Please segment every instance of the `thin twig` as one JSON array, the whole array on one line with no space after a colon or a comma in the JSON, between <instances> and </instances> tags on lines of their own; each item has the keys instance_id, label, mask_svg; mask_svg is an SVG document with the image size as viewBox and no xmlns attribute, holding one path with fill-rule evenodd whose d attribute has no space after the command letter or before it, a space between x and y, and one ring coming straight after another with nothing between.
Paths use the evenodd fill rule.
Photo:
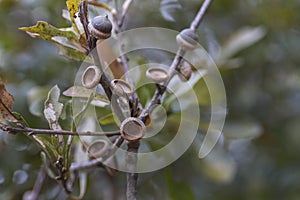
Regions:
<instances>
[{"instance_id":1,"label":"thin twig","mask_svg":"<svg viewBox=\"0 0 300 200\"><path fill-rule=\"evenodd\" d=\"M100 60L98 54L99 56L96 46L97 41L95 41L95 47L92 51L92 55L94 62L95 66L98 66L99 70L100 68L101 74L100 83L104 90L106 94L106 95L111 102L112 95L112 91L110 85L110 81L103 70L102 69Z\"/></svg>"},{"instance_id":2,"label":"thin twig","mask_svg":"<svg viewBox=\"0 0 300 200\"><path fill-rule=\"evenodd\" d=\"M40 129L37 129L25 127L24 128L20 127L12 127L12 126L1 123L0 124L0 129L2 129L2 130L12 134L23 133L27 133L30 135L39 135L43 134L54 135L64 135L83 136L105 136L110 137L120 135L120 132L118 131L106 132L89 132L91 131L83 132L77 132L61 130Z\"/></svg>"},{"instance_id":3,"label":"thin twig","mask_svg":"<svg viewBox=\"0 0 300 200\"><path fill-rule=\"evenodd\" d=\"M132 3L132 0L125 0L124 4L123 2L121 17L118 23L118 26L121 27L122 27L124 20L129 8L131 3Z\"/></svg>"},{"instance_id":4,"label":"thin twig","mask_svg":"<svg viewBox=\"0 0 300 200\"><path fill-rule=\"evenodd\" d=\"M193 31L197 31L196 30L199 26L208 8L212 1L213 0L205 0L201 7L196 16L192 22L190 26L190 27Z\"/></svg>"},{"instance_id":5,"label":"thin twig","mask_svg":"<svg viewBox=\"0 0 300 200\"><path fill-rule=\"evenodd\" d=\"M139 141L135 141L137 142L129 142L127 145L127 159L126 157L127 170L130 172L127 172L127 190L126 194L127 196L127 200L136 200L137 188L138 174L134 171L136 171L137 158L137 154L138 150L140 144Z\"/></svg>"},{"instance_id":6,"label":"thin twig","mask_svg":"<svg viewBox=\"0 0 300 200\"><path fill-rule=\"evenodd\" d=\"M67 170L63 163L63 158L62 156L58 156L56 163L55 161L55 166L58 171L58 177L57 175L56 180L60 181L64 190L67 194L70 194L71 193L71 189L69 189L67 182L68 181L67 174Z\"/></svg>"},{"instance_id":7,"label":"thin twig","mask_svg":"<svg viewBox=\"0 0 300 200\"><path fill-rule=\"evenodd\" d=\"M170 78L161 86L158 86L153 97L150 102L147 106L142 112L140 116L140 119L145 122L149 115L150 110L154 105L159 104L160 104L162 96L163 96L171 79L172 79L181 61L184 54L185 54L185 50L179 47L179 48L173 61L172 64L169 69ZM137 159L136 153L138 152L139 144L140 143L130 143L132 142L128 143L128 147L127 152L128 150L127 163L129 167L130 171L130 172L127 173L127 200L135 200L136 198L137 188L136 190L137 184L138 175L139 174L135 173L134 174L136 165ZM203 4L195 18L191 24L190 28L195 32L202 20L205 12L211 2L211 0L205 0ZM129 153L132 152L134 153Z\"/></svg>"},{"instance_id":8,"label":"thin twig","mask_svg":"<svg viewBox=\"0 0 300 200\"><path fill-rule=\"evenodd\" d=\"M43 164L40 169L36 180L34 185L33 189L30 194L30 200L37 200L39 199L39 195L43 185L43 183L45 179L46 175L45 167Z\"/></svg>"},{"instance_id":9,"label":"thin twig","mask_svg":"<svg viewBox=\"0 0 300 200\"><path fill-rule=\"evenodd\" d=\"M9 119L8 121L17 123L19 126L24 126L24 124L18 119L16 117L12 112L5 104L0 97L0 103L5 110L6 111L9 113L9 117L11 117L14 119ZM0 115L2 114L1 112ZM4 118L5 120L5 117Z\"/></svg>"},{"instance_id":10,"label":"thin twig","mask_svg":"<svg viewBox=\"0 0 300 200\"><path fill-rule=\"evenodd\" d=\"M90 33L88 27L88 18L87 13L88 11L86 1L82 1L79 6L79 14L80 20L83 26L88 44L89 50L89 54L91 51L91 55L93 59L95 66L97 66L101 72L101 76L100 83L104 90L109 100L111 100L112 92L110 86L110 81L104 72L101 66L101 63L99 58L98 53L96 46L97 46L97 39L90 35Z\"/></svg>"},{"instance_id":11,"label":"thin twig","mask_svg":"<svg viewBox=\"0 0 300 200\"><path fill-rule=\"evenodd\" d=\"M70 168L70 171L75 171L84 170L96 167L97 166L103 166L103 162L104 162L108 159L113 155L114 155L115 151L120 147L124 140L120 135L116 140L112 146L112 147L105 155L105 156L91 160L91 161L80 163L73 163Z\"/></svg>"},{"instance_id":12,"label":"thin twig","mask_svg":"<svg viewBox=\"0 0 300 200\"><path fill-rule=\"evenodd\" d=\"M94 5L92 6L103 8L109 11L111 11L111 8L106 4L100 2L94 1L88 1L86 2L90 5Z\"/></svg>"},{"instance_id":13,"label":"thin twig","mask_svg":"<svg viewBox=\"0 0 300 200\"><path fill-rule=\"evenodd\" d=\"M130 1L125 1L123 5L123 9L121 17L121 21L118 21L118 15L117 13L113 14L114 31L116 35L119 46L121 61L125 73L124 75L125 79L132 87L133 91L131 104L132 116L135 117L138 115L140 109L141 111L142 107L137 94L135 90L135 86L132 79L128 76L127 72L129 71L129 66L127 58L124 52L125 52L124 48L124 44L121 37L120 38L121 26L123 25L123 21L126 15L128 9L131 3L131 1L129 0Z\"/></svg>"},{"instance_id":14,"label":"thin twig","mask_svg":"<svg viewBox=\"0 0 300 200\"><path fill-rule=\"evenodd\" d=\"M119 34L121 31L121 26L119 26L118 18L117 13L115 14L113 14L113 22L115 26L114 27L114 31L116 35L118 41L120 54L121 58L121 61L125 72L124 76L125 76L126 81L130 81L132 80L126 80L129 78L126 73L126 71L127 73L129 68L128 66L128 62L127 58L124 53L124 45L122 40L119 36ZM131 83L133 82L129 82Z\"/></svg>"},{"instance_id":15,"label":"thin twig","mask_svg":"<svg viewBox=\"0 0 300 200\"><path fill-rule=\"evenodd\" d=\"M161 86L157 87L157 88L151 100L148 104L146 108L141 112L140 119L144 122L145 122L149 116L150 109L156 104L160 104L162 96L163 96L166 90L169 83L173 77L176 73L175 73L178 68L179 65L182 60L183 55L187 52L186 51L179 47L178 51L177 52L169 69L169 72L170 76L168 80L164 82L165 83ZM212 1L213 0L205 0L197 14L192 22L190 26L190 30L191 29L195 32L197 28L198 28L203 18L205 13L209 6Z\"/></svg>"},{"instance_id":16,"label":"thin twig","mask_svg":"<svg viewBox=\"0 0 300 200\"><path fill-rule=\"evenodd\" d=\"M92 46L91 39L88 28L88 17L87 15L88 11L86 3L86 1L82 1L79 6L79 15L80 21L84 29L85 34L87 42L88 47L90 48ZM89 48L89 51L86 53L89 54L90 50Z\"/></svg>"},{"instance_id":17,"label":"thin twig","mask_svg":"<svg viewBox=\"0 0 300 200\"><path fill-rule=\"evenodd\" d=\"M115 25L115 34L116 34L119 45L119 49L121 56L121 60L124 68L125 74L124 73L125 79L130 85L131 85L134 92L132 95L131 108L131 112L132 110L131 116L136 117L141 109L142 109L142 106L140 102L137 94L135 90L135 86L132 79L126 74L128 72L129 68L127 57L125 56L124 49L124 45L122 39L119 34L125 18L127 12L132 0L126 0L123 5L122 8L122 12L120 21L118 21L118 15L116 14L113 15L113 21ZM136 200L137 187L137 183L138 175L135 171L137 160L136 152L137 154L139 147L139 141L135 142L130 142L128 143L126 164L131 170L127 174L127 200Z\"/></svg>"},{"instance_id":18,"label":"thin twig","mask_svg":"<svg viewBox=\"0 0 300 200\"><path fill-rule=\"evenodd\" d=\"M72 163L71 168L70 166L70 171L76 171L85 170L93 168L97 166L103 166L102 163L103 163L103 159L102 158L98 158L87 162L77 163Z\"/></svg>"}]
</instances>

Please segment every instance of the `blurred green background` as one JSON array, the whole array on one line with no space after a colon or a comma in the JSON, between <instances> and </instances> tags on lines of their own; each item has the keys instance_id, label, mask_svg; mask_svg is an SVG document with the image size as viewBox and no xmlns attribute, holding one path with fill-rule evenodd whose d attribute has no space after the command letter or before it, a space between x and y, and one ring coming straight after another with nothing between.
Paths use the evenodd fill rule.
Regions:
<instances>
[{"instance_id":1,"label":"blurred green background","mask_svg":"<svg viewBox=\"0 0 300 200\"><path fill-rule=\"evenodd\" d=\"M197 159L197 148L192 147L177 161L165 169L155 172L141 175L138 189L139 199L283 199L296 200L300 199L300 161L299 157L300 147L300 39L300 0L229 0L225 1L214 1L199 30L202 45L213 53L224 44L241 28L259 26L267 33L261 40L247 48L234 54L233 57L239 58L240 67L220 67L227 93L228 113L225 129L238 135L248 131L241 122L251 122L256 129L254 137L231 140L225 139L225 150L205 161ZM66 8L64 0L49 0L0 0L0 74L7 84L7 88L15 97L14 110L23 114L32 127L47 127L46 120L31 114L29 110L30 99L26 95L34 87L49 87L58 84L63 90L72 85L80 62L71 61L59 55L54 45L39 39L34 39L18 29L20 27L33 25L39 20L43 20L58 27L70 26L61 16L62 9ZM31 190L41 163L39 149L26 137L22 135L12 136L0 131L0 199L22 199L24 192ZM161 6L160 1L134 1L125 24L126 29L147 26L157 26L179 31L188 26L201 4L199 0L185 1L181 0L175 5L165 8ZM125 185L125 175L121 173L114 179L108 177L100 170L95 170L89 181L86 199L106 199L108 188L114 188L114 192L124 197ZM48 177L42 191L41 199L64 199L65 197L59 186ZM116 1L120 6L122 1ZM99 189L100 184L104 190Z\"/></svg>"}]
</instances>

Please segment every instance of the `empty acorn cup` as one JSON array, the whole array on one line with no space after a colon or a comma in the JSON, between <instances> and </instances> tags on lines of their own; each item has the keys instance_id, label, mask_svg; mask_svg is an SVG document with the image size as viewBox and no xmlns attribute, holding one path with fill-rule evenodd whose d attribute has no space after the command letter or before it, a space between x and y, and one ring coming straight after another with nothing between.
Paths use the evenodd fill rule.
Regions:
<instances>
[{"instance_id":1,"label":"empty acorn cup","mask_svg":"<svg viewBox=\"0 0 300 200\"><path fill-rule=\"evenodd\" d=\"M98 85L101 77L101 73L98 67L91 65L93 66L89 66L83 73L82 78L82 84L85 88L90 89Z\"/></svg>"},{"instance_id":2,"label":"empty acorn cup","mask_svg":"<svg viewBox=\"0 0 300 200\"><path fill-rule=\"evenodd\" d=\"M167 80L169 77L168 71L162 68L156 67L150 67L146 72L146 76L151 80L156 83L161 83Z\"/></svg>"},{"instance_id":3,"label":"empty acorn cup","mask_svg":"<svg viewBox=\"0 0 300 200\"><path fill-rule=\"evenodd\" d=\"M107 150L109 145L107 141L106 140L102 140L101 139L94 141L89 147L88 145L87 151L89 155L89 157L96 158L98 158L104 155Z\"/></svg>"},{"instance_id":4,"label":"empty acorn cup","mask_svg":"<svg viewBox=\"0 0 300 200\"><path fill-rule=\"evenodd\" d=\"M140 139L144 136L144 132L145 126L143 122L140 119L132 117L129 117L122 122L120 128L121 136L126 140L131 142L136 141Z\"/></svg>"},{"instance_id":5,"label":"empty acorn cup","mask_svg":"<svg viewBox=\"0 0 300 200\"><path fill-rule=\"evenodd\" d=\"M129 83L128 83L121 79L113 79L111 82L111 86L114 93L120 96L124 95L125 94L129 96L130 95L133 93L133 90Z\"/></svg>"}]
</instances>

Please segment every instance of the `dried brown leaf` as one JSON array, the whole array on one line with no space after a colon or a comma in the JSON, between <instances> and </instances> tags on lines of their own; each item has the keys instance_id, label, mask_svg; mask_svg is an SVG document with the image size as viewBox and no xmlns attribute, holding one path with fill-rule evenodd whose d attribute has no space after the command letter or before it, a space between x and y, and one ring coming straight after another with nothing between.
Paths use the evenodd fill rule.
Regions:
<instances>
[{"instance_id":1,"label":"dried brown leaf","mask_svg":"<svg viewBox=\"0 0 300 200\"><path fill-rule=\"evenodd\" d=\"M13 96L9 93L6 90L5 84L4 83L0 77L0 115L0 122L4 120L6 120L10 122L17 122L16 118L15 118L11 112L12 111L12 107L14 100Z\"/></svg>"}]
</instances>

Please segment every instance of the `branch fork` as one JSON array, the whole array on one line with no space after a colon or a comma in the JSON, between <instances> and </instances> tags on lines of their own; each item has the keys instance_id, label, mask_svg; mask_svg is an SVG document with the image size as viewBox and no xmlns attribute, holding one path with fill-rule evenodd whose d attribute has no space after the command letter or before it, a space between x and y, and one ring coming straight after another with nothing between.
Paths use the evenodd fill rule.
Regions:
<instances>
[{"instance_id":1,"label":"branch fork","mask_svg":"<svg viewBox=\"0 0 300 200\"><path fill-rule=\"evenodd\" d=\"M83 0L79 6L79 17L84 29L88 47L94 62L94 66L89 68L89 73L100 75L97 79L88 79L91 77L86 77L89 82L84 82L84 87L91 88L100 83L104 90L108 98L112 103L113 99L113 85L116 80L123 81L130 86L131 91L128 98L131 111L131 116L121 120L120 130L112 132L78 132L58 130L35 129L24 126L15 126L0 123L0 129L13 134L26 133L29 135L46 134L55 135L71 135L78 136L82 135L89 136L98 136L117 137L112 148L108 149L106 144L106 152L104 157L96 158L90 162L77 165L73 164L70 171L80 170L101 165L106 160L114 153L117 148L121 146L125 139L127 142L127 149L128 153L126 161L129 171L127 174L127 200L136 200L138 174L136 173L137 154L140 144L140 140L144 134L145 124L149 117L150 112L153 107L160 103L169 83L176 73L178 71L185 75L185 78L190 76L189 68L180 70L183 65L183 57L186 51L192 50L197 44L197 36L196 31L203 19L205 13L212 1L213 0L204 0L202 6L188 29L184 29L177 37L177 41L179 48L168 71L160 70L159 73L161 73L159 79L152 76L159 71L149 71L147 75L156 83L156 90L150 102L143 108L140 102L132 79L128 75L128 61L124 52L124 44L118 33L120 33L123 24L130 5L132 4L132 0L125 0L122 7L121 15L118 17L118 12L114 9L107 8L103 5L94 1L88 2ZM120 73L116 79L110 80L101 66L101 58L97 49L97 44L109 37L112 27L107 17L101 18L94 18L91 23L88 21L87 10L88 12L87 4L104 7L111 12L113 19L114 29L119 45L119 50L121 54L120 61L116 61L121 68L124 76L124 80L119 79ZM58 179L62 179L62 183L66 184L65 176L66 170L63 166L62 161L60 157L55 164L60 173ZM67 193L70 193L66 185L63 185ZM97 151L94 155L101 155ZM92 151L92 146L88 148ZM102 32L99 35L98 31Z\"/></svg>"}]
</instances>

